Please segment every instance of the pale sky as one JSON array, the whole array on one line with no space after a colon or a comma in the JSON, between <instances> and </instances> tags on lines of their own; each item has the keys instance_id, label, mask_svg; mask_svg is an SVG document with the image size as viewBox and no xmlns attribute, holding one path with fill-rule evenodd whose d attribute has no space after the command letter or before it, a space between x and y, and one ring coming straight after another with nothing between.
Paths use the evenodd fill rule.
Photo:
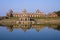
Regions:
<instances>
[{"instance_id":1,"label":"pale sky","mask_svg":"<svg viewBox=\"0 0 60 40\"><path fill-rule=\"evenodd\" d=\"M43 12L46 13L55 11L59 11L60 9L60 0L0 0L0 16L4 16L8 11L9 9L13 9L15 13L16 12L21 12L22 9L25 9L29 12L34 12L38 9Z\"/></svg>"}]
</instances>

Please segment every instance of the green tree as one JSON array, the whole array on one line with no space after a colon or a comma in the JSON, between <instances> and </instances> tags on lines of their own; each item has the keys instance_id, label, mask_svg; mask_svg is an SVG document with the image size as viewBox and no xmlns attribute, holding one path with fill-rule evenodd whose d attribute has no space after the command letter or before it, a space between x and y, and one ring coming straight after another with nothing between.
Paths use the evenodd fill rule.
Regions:
<instances>
[{"instance_id":1,"label":"green tree","mask_svg":"<svg viewBox=\"0 0 60 40\"><path fill-rule=\"evenodd\" d=\"M54 12L60 17L60 11L56 11L58 12Z\"/></svg>"}]
</instances>

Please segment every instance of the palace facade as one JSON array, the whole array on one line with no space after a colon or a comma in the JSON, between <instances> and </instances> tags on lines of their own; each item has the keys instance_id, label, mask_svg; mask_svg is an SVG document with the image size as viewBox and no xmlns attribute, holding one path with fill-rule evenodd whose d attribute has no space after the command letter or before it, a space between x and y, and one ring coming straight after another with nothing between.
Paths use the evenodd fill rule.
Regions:
<instances>
[{"instance_id":1,"label":"palace facade","mask_svg":"<svg viewBox=\"0 0 60 40\"><path fill-rule=\"evenodd\" d=\"M46 15L38 9L39 10L35 10L37 11L32 13L33 12L27 12L26 9L22 10L23 11L19 13L17 12L13 12L12 8L10 11L9 9L9 12L5 15L8 16L19 17L27 16L32 17L46 17Z\"/></svg>"},{"instance_id":2,"label":"palace facade","mask_svg":"<svg viewBox=\"0 0 60 40\"><path fill-rule=\"evenodd\" d=\"M47 17L58 17L58 16L55 12L51 12L47 14Z\"/></svg>"}]
</instances>

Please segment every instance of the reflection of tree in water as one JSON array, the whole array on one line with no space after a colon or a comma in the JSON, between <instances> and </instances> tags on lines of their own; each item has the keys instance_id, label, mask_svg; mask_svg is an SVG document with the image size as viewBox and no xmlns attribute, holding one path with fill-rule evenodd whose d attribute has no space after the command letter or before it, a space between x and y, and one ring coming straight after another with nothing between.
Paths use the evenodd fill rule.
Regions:
<instances>
[{"instance_id":1,"label":"reflection of tree in water","mask_svg":"<svg viewBox=\"0 0 60 40\"><path fill-rule=\"evenodd\" d=\"M60 30L60 25L48 25L48 28L51 28L56 30Z\"/></svg>"},{"instance_id":2,"label":"reflection of tree in water","mask_svg":"<svg viewBox=\"0 0 60 40\"><path fill-rule=\"evenodd\" d=\"M60 30L60 25L57 25L57 28L54 29Z\"/></svg>"}]
</instances>

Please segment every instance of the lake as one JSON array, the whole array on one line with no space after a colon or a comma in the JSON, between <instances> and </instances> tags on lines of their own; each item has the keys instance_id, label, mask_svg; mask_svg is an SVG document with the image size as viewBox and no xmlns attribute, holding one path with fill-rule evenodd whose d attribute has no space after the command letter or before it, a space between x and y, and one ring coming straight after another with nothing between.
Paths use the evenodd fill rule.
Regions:
<instances>
[{"instance_id":1,"label":"lake","mask_svg":"<svg viewBox=\"0 0 60 40\"><path fill-rule=\"evenodd\" d=\"M33 24L29 25L0 25L0 40L60 40L60 25L38 25L40 24L36 25L31 25Z\"/></svg>"}]
</instances>

